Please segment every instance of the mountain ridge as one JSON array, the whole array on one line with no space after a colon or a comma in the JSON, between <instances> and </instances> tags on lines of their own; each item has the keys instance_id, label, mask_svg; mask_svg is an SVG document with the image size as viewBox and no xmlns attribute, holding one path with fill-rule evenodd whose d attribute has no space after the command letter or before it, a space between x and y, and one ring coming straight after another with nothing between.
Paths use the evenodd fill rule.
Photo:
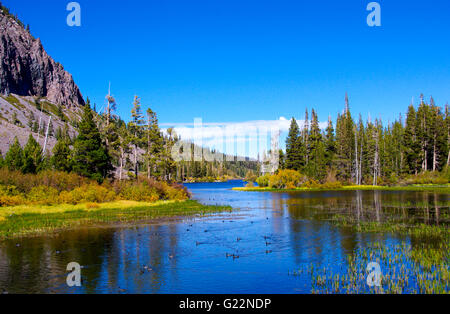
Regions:
<instances>
[{"instance_id":1,"label":"mountain ridge","mask_svg":"<svg viewBox=\"0 0 450 314\"><path fill-rule=\"evenodd\" d=\"M59 63L55 62L46 52L39 38L35 39L17 20L4 12L2 7L0 14L0 93L7 96L11 93L21 96L35 96L45 98L51 102L68 107L81 106L85 104L83 97L71 74L64 70L63 66Z\"/></svg>"},{"instance_id":2,"label":"mountain ridge","mask_svg":"<svg viewBox=\"0 0 450 314\"><path fill-rule=\"evenodd\" d=\"M31 133L43 147L47 128L49 129L46 150L48 154L56 143L56 135L58 131L64 130L73 137L77 135L76 128L85 102L79 89L75 83L71 74L66 71L60 63L54 61L46 52L39 38L35 39L21 21L0 4L0 125L0 154L5 154L16 137L23 147Z\"/></svg>"}]
</instances>

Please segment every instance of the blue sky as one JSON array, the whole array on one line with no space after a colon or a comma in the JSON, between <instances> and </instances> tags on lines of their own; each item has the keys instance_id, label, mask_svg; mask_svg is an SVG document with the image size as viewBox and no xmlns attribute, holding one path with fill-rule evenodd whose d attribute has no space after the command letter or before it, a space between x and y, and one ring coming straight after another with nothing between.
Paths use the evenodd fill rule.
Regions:
<instances>
[{"instance_id":1,"label":"blue sky","mask_svg":"<svg viewBox=\"0 0 450 314\"><path fill-rule=\"evenodd\" d=\"M202 117L204 122L238 122L258 120L276 120L282 117L303 119L305 108L315 108L322 122L330 115L334 118L343 109L345 92L349 93L352 113L392 120L405 111L413 96L417 102L420 93L433 97L440 106L450 100L450 4L448 0L409 1L403 0L379 1L382 9L382 27L369 28L366 23L368 0L325 1L245 0L166 0L162 1L144 0L117 1L113 0L80 0L82 11L82 26L71 28L66 25L66 0L31 1L27 0L1 0L26 23L30 24L32 33L41 39L47 52L72 73L84 96L89 96L99 109L104 103L109 80L118 103L120 115L128 119L134 94L140 95L144 106L150 106L157 112L161 123L193 122L194 117Z\"/></svg>"}]
</instances>

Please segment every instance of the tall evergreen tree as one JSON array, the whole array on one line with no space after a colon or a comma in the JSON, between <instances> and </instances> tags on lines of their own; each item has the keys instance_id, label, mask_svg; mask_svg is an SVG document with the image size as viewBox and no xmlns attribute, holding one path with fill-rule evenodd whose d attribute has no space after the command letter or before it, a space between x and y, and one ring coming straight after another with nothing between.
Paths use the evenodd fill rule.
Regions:
<instances>
[{"instance_id":1,"label":"tall evergreen tree","mask_svg":"<svg viewBox=\"0 0 450 314\"><path fill-rule=\"evenodd\" d=\"M37 173L41 166L43 161L42 147L39 144L34 138L30 133L28 141L23 150L23 162L22 173L30 173L34 174Z\"/></svg>"},{"instance_id":2,"label":"tall evergreen tree","mask_svg":"<svg viewBox=\"0 0 450 314\"><path fill-rule=\"evenodd\" d=\"M70 172L72 170L71 161L71 156L70 143L67 138L63 137L63 138L59 139L54 147L52 152L53 154L51 158L51 163L54 169L60 171Z\"/></svg>"},{"instance_id":3,"label":"tall evergreen tree","mask_svg":"<svg viewBox=\"0 0 450 314\"><path fill-rule=\"evenodd\" d=\"M310 130L308 138L309 156L309 160L306 166L306 174L319 180L321 180L325 177L326 173L325 142L324 144L323 140L320 127L318 117L314 109L313 108L311 115L311 119Z\"/></svg>"},{"instance_id":4,"label":"tall evergreen tree","mask_svg":"<svg viewBox=\"0 0 450 314\"><path fill-rule=\"evenodd\" d=\"M349 105L348 97L346 94L345 101L345 109L343 115L338 115L336 126L336 157L335 161L338 172L341 178L348 181L354 176L354 167L353 167L354 158L353 158L355 150L354 128L355 128L353 119L351 115Z\"/></svg>"},{"instance_id":5,"label":"tall evergreen tree","mask_svg":"<svg viewBox=\"0 0 450 314\"><path fill-rule=\"evenodd\" d=\"M7 168L11 171L21 171L23 167L24 164L23 159L23 150L19 142L17 137L15 137L14 143L10 146L8 151L5 156L5 160L4 162Z\"/></svg>"},{"instance_id":6,"label":"tall evergreen tree","mask_svg":"<svg viewBox=\"0 0 450 314\"><path fill-rule=\"evenodd\" d=\"M411 104L408 109L403 139L403 144L405 148L405 169L407 173L413 173L417 174L419 170L419 165L418 161L420 153L420 147L417 135L417 124L416 122L417 118L416 111L413 105Z\"/></svg>"},{"instance_id":7,"label":"tall evergreen tree","mask_svg":"<svg viewBox=\"0 0 450 314\"><path fill-rule=\"evenodd\" d=\"M286 169L286 157L284 152L281 148L279 151L279 163L278 167L281 171L282 170Z\"/></svg>"},{"instance_id":8,"label":"tall evergreen tree","mask_svg":"<svg viewBox=\"0 0 450 314\"><path fill-rule=\"evenodd\" d=\"M325 131L325 155L327 167L330 168L332 167L336 151L336 146L334 130L333 122L332 121L331 116L329 116L328 123L327 127Z\"/></svg>"},{"instance_id":9,"label":"tall evergreen tree","mask_svg":"<svg viewBox=\"0 0 450 314\"><path fill-rule=\"evenodd\" d=\"M163 139L159 128L158 121L156 113L149 108L147 111L147 123L146 127L147 139L147 152L146 156L147 162L147 174L149 178L153 175L154 176L158 176L158 165L163 166L165 157L163 153Z\"/></svg>"},{"instance_id":10,"label":"tall evergreen tree","mask_svg":"<svg viewBox=\"0 0 450 314\"><path fill-rule=\"evenodd\" d=\"M102 182L110 173L112 169L111 160L107 150L93 117L93 113L88 99L83 112L82 118L79 124L78 131L79 133L74 143L74 151L72 161L73 171L83 176Z\"/></svg>"},{"instance_id":11,"label":"tall evergreen tree","mask_svg":"<svg viewBox=\"0 0 450 314\"><path fill-rule=\"evenodd\" d=\"M292 118L288 136L286 142L286 169L295 170L300 170L302 167L302 163L303 157L301 154L301 149L300 134L299 127L295 119L296 118Z\"/></svg>"},{"instance_id":12,"label":"tall evergreen tree","mask_svg":"<svg viewBox=\"0 0 450 314\"><path fill-rule=\"evenodd\" d=\"M144 115L142 114L140 98L138 96L134 96L133 107L131 111L132 119L129 124L130 138L130 142L133 146L134 164L134 168L136 179L139 171L138 150L141 146L142 147L145 141L143 138L144 126L145 122Z\"/></svg>"}]
</instances>

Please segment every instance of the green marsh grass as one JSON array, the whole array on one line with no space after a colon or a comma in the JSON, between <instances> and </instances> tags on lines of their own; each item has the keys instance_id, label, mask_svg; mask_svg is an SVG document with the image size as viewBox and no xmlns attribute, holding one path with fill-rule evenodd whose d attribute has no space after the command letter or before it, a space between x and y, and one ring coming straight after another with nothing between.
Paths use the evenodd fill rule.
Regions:
<instances>
[{"instance_id":1,"label":"green marsh grass","mask_svg":"<svg viewBox=\"0 0 450 314\"><path fill-rule=\"evenodd\" d=\"M311 264L306 269L302 269L290 273L291 276L300 276L307 275L310 279L312 293L323 294L356 294L360 293L369 294L402 294L407 293L418 294L448 294L450 290L450 266L449 262L450 252L448 242L442 242L434 247L426 244L414 247L404 242L396 245L388 245L376 243L368 247L357 248L353 254L347 256L346 262L336 267L318 267ZM367 265L372 262L377 262L381 267L381 285L372 287L367 286Z\"/></svg>"},{"instance_id":2,"label":"green marsh grass","mask_svg":"<svg viewBox=\"0 0 450 314\"><path fill-rule=\"evenodd\" d=\"M109 203L68 205L34 206L25 206L6 207L0 208L0 239L4 239L38 235L68 229L90 226L96 226L120 223L130 223L143 222L163 218L175 217L180 216L204 215L233 210L228 206L209 206L203 205L195 201L189 200L187 201L160 201L152 203L129 201L118 201Z\"/></svg>"}]
</instances>

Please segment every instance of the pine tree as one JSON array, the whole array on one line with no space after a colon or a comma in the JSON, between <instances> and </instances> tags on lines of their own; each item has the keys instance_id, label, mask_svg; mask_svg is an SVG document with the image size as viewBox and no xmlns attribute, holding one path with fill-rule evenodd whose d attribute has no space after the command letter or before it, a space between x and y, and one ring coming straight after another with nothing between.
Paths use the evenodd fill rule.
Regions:
<instances>
[{"instance_id":1,"label":"pine tree","mask_svg":"<svg viewBox=\"0 0 450 314\"><path fill-rule=\"evenodd\" d=\"M330 168L332 167L336 151L336 146L334 130L333 123L331 119L331 116L329 116L328 123L325 133L325 156L327 167Z\"/></svg>"},{"instance_id":2,"label":"pine tree","mask_svg":"<svg viewBox=\"0 0 450 314\"><path fill-rule=\"evenodd\" d=\"M68 140L64 137L60 139L59 139L52 151L53 154L51 158L51 163L54 169L60 171L70 172L72 170L71 163L71 155L70 144Z\"/></svg>"},{"instance_id":3,"label":"pine tree","mask_svg":"<svg viewBox=\"0 0 450 314\"><path fill-rule=\"evenodd\" d=\"M134 97L133 107L131 111L132 120L129 124L129 128L131 137L130 138L130 142L133 146L134 162L134 169L136 178L137 178L139 169L138 156L138 149L142 146L144 142L143 137L143 130L144 130L143 126L145 122L144 117L141 111L141 107L140 98L137 96Z\"/></svg>"},{"instance_id":4,"label":"pine tree","mask_svg":"<svg viewBox=\"0 0 450 314\"><path fill-rule=\"evenodd\" d=\"M305 118L303 127L301 133L300 142L301 142L300 146L301 152L304 157L304 166L306 167L308 166L310 150L311 149L309 139L309 132L310 128L309 121L309 113L307 108L305 111Z\"/></svg>"},{"instance_id":5,"label":"pine tree","mask_svg":"<svg viewBox=\"0 0 450 314\"><path fill-rule=\"evenodd\" d=\"M158 121L156 113L149 108L147 111L147 124L146 128L147 138L147 152L146 156L147 162L147 174L149 179L152 176L157 176L158 165L163 166L164 169L164 164L163 160L166 157L163 153L163 139L159 128Z\"/></svg>"},{"instance_id":6,"label":"pine tree","mask_svg":"<svg viewBox=\"0 0 450 314\"><path fill-rule=\"evenodd\" d=\"M175 130L172 128L167 128L167 135L163 139L163 147L161 147L160 157L161 159L161 167L163 171L163 176L165 180L171 181L176 172L176 164L172 157L172 149L175 144L178 140ZM208 177L212 176L212 172L207 162L205 160L203 163L203 176Z\"/></svg>"},{"instance_id":7,"label":"pine tree","mask_svg":"<svg viewBox=\"0 0 450 314\"><path fill-rule=\"evenodd\" d=\"M127 128L126 124L122 121L121 121L118 128L118 156L119 176L119 180L123 180L123 170L129 161L127 157L130 152L130 148L131 136L128 129Z\"/></svg>"},{"instance_id":8,"label":"pine tree","mask_svg":"<svg viewBox=\"0 0 450 314\"><path fill-rule=\"evenodd\" d=\"M318 116L314 110L312 110L312 113L309 136L308 135L309 151L309 161L306 167L306 174L318 180L323 180L326 174L325 144L323 140L319 124Z\"/></svg>"},{"instance_id":9,"label":"pine tree","mask_svg":"<svg viewBox=\"0 0 450 314\"><path fill-rule=\"evenodd\" d=\"M427 171L429 168L430 160L431 156L430 151L431 138L430 129L430 118L431 116L430 111L430 107L425 103L423 93L421 96L421 102L417 111L416 128L416 134L419 142L420 148L420 153L419 157L422 171Z\"/></svg>"},{"instance_id":10,"label":"pine tree","mask_svg":"<svg viewBox=\"0 0 450 314\"><path fill-rule=\"evenodd\" d=\"M286 157L283 150L281 148L279 151L279 163L278 167L281 171L282 170L286 169Z\"/></svg>"},{"instance_id":11,"label":"pine tree","mask_svg":"<svg viewBox=\"0 0 450 314\"><path fill-rule=\"evenodd\" d=\"M431 142L430 147L430 156L432 156L432 171L442 170L446 163L446 146L447 144L445 118L441 111L441 108L435 105L434 101L431 97L430 106L430 127L429 125Z\"/></svg>"},{"instance_id":12,"label":"pine tree","mask_svg":"<svg viewBox=\"0 0 450 314\"><path fill-rule=\"evenodd\" d=\"M338 115L336 126L336 157L335 161L338 173L343 180L349 181L354 174L354 167L353 167L355 147L354 130L355 128L353 119L350 112L349 105L348 97L346 94L345 103L345 109L343 115Z\"/></svg>"},{"instance_id":13,"label":"pine tree","mask_svg":"<svg viewBox=\"0 0 450 314\"><path fill-rule=\"evenodd\" d=\"M102 140L98 129L93 117L93 113L88 99L83 111L82 119L79 124L78 130L79 134L74 143L74 152L72 158L73 171L80 175L102 182L110 173L112 169L111 159L105 146Z\"/></svg>"},{"instance_id":14,"label":"pine tree","mask_svg":"<svg viewBox=\"0 0 450 314\"><path fill-rule=\"evenodd\" d=\"M301 156L300 135L299 128L295 118L292 118L288 136L286 142L286 169L295 170L300 170L302 167L302 161L303 157Z\"/></svg>"},{"instance_id":15,"label":"pine tree","mask_svg":"<svg viewBox=\"0 0 450 314\"><path fill-rule=\"evenodd\" d=\"M412 173L417 174L419 165L418 160L420 153L420 148L416 130L417 126L417 115L414 106L411 104L408 109L406 120L405 130L404 131L403 144L405 148L405 168L407 173Z\"/></svg>"},{"instance_id":16,"label":"pine tree","mask_svg":"<svg viewBox=\"0 0 450 314\"><path fill-rule=\"evenodd\" d=\"M29 173L36 174L40 168L44 159L43 156L42 148L30 133L28 141L23 150L23 160L22 173Z\"/></svg>"},{"instance_id":17,"label":"pine tree","mask_svg":"<svg viewBox=\"0 0 450 314\"><path fill-rule=\"evenodd\" d=\"M10 146L8 152L6 153L4 162L7 168L11 171L21 171L23 167L24 163L23 162L23 150L19 142L17 136L14 141L13 145Z\"/></svg>"}]
</instances>

